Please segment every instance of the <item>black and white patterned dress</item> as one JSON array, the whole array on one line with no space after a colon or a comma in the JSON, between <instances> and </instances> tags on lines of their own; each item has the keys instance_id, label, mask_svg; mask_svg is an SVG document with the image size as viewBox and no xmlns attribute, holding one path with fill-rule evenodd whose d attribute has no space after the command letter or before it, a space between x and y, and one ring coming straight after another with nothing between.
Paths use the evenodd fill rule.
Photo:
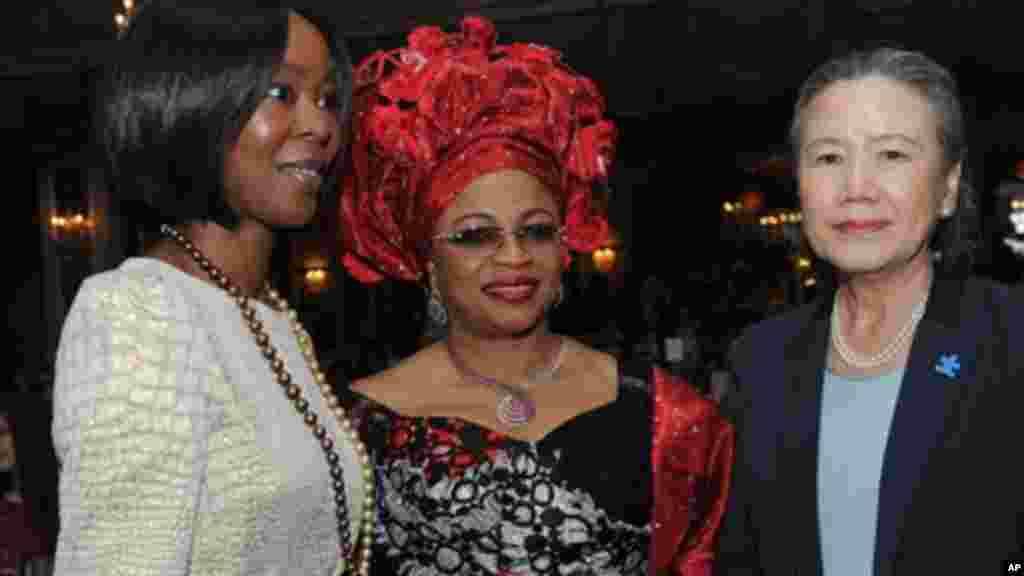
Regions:
<instances>
[{"instance_id":1,"label":"black and white patterned dress","mask_svg":"<svg viewBox=\"0 0 1024 576\"><path fill-rule=\"evenodd\" d=\"M470 422L452 418L417 418L403 416L365 399L360 404L361 423L371 448L377 473L379 522L373 564L376 575L579 575L610 576L646 574L650 536L651 492L651 405L648 393L622 385L616 401L571 419L537 442L520 441Z\"/></svg>"}]
</instances>

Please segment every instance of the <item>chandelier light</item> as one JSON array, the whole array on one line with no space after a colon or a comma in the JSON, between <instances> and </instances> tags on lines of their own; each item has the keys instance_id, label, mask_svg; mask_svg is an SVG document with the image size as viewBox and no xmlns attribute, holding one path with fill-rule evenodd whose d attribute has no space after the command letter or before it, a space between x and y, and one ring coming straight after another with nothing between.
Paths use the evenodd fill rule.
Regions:
<instances>
[{"instance_id":1,"label":"chandelier light","mask_svg":"<svg viewBox=\"0 0 1024 576\"><path fill-rule=\"evenodd\" d=\"M119 34L125 30L130 22L136 10L135 0L122 0L121 9L115 12L114 17L114 23Z\"/></svg>"}]
</instances>

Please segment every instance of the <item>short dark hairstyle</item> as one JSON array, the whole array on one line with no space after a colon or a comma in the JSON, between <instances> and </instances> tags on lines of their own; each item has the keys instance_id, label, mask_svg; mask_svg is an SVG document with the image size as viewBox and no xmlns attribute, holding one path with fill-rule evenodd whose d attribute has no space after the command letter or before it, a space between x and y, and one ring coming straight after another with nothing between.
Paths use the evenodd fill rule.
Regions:
<instances>
[{"instance_id":1,"label":"short dark hairstyle","mask_svg":"<svg viewBox=\"0 0 1024 576\"><path fill-rule=\"evenodd\" d=\"M213 221L231 229L238 225L238 217L224 199L224 165L226 156L267 91L287 49L290 11L309 19L326 38L334 64L338 94L338 118L347 123L352 93L352 64L340 35L318 13L273 2L210 2L206 0L152 0L141 5L116 46L116 56L100 78L96 124L108 163L108 180L119 199L144 205L155 221L172 225L190 221ZM322 186L321 194L333 194L337 184L336 168Z\"/></svg>"},{"instance_id":2,"label":"short dark hairstyle","mask_svg":"<svg viewBox=\"0 0 1024 576\"><path fill-rule=\"evenodd\" d=\"M951 217L939 221L931 239L931 247L941 255L940 268L948 272L968 274L972 267L978 216L973 188L967 177L968 150L964 115L956 81L951 72L926 55L916 52L883 47L868 51L859 51L828 61L813 71L800 88L790 128L790 142L794 157L798 163L800 157L801 123L804 110L816 96L837 82L855 80L871 76L889 79L912 87L925 97L939 119L937 137L942 148L946 167L950 169L959 163L961 167L957 210Z\"/></svg>"}]
</instances>

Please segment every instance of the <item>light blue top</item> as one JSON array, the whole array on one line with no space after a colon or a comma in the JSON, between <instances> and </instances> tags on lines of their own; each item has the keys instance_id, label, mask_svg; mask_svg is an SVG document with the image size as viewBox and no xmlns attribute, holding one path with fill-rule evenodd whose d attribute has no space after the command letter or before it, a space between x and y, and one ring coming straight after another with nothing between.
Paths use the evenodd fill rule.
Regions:
<instances>
[{"instance_id":1,"label":"light blue top","mask_svg":"<svg viewBox=\"0 0 1024 576\"><path fill-rule=\"evenodd\" d=\"M847 379L826 371L823 388L819 444L818 474L819 525L824 576L863 576L874 574L874 564L879 488L883 459L895 405L900 390L903 369L878 377L863 379Z\"/></svg>"}]
</instances>

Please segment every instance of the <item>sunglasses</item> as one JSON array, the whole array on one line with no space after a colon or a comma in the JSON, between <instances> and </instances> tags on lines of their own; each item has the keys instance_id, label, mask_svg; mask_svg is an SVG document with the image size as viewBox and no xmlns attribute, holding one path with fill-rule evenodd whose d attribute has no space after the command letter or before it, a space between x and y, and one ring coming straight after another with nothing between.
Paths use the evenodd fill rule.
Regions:
<instances>
[{"instance_id":1,"label":"sunglasses","mask_svg":"<svg viewBox=\"0 0 1024 576\"><path fill-rule=\"evenodd\" d=\"M556 249L563 239L564 228L551 223L536 223L519 226L510 233L502 226L487 226L473 227L436 235L432 239L446 242L450 245L468 255L483 257L491 256L501 249L510 235L514 236L520 247L532 255L535 255Z\"/></svg>"}]
</instances>

